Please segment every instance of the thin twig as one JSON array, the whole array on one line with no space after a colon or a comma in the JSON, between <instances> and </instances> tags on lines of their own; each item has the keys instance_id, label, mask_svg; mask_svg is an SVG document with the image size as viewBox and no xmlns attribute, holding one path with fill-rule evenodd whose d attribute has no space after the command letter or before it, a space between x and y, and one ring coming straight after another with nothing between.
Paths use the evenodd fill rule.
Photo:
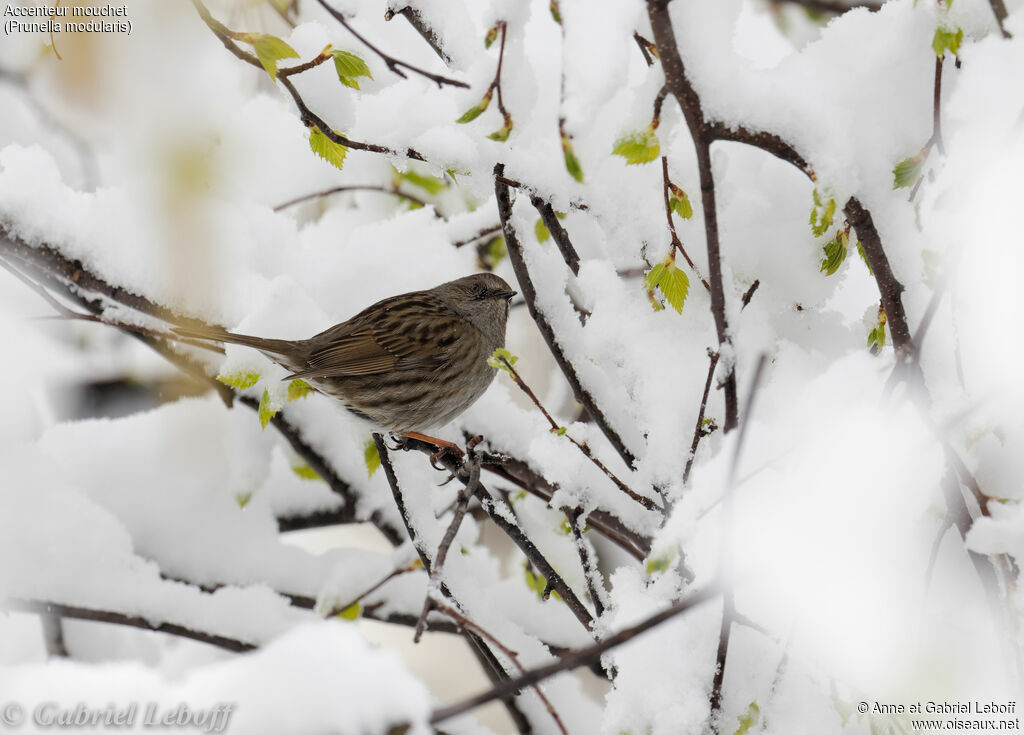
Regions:
<instances>
[{"instance_id":1,"label":"thin twig","mask_svg":"<svg viewBox=\"0 0 1024 735\"><path fill-rule=\"evenodd\" d=\"M459 702L436 709L431 718L432 725L468 711L493 700L540 682L562 672L598 661L603 653L634 638L650 629L715 597L717 593L713 586L674 603L664 610L589 647L565 654L559 661L529 670L525 673L487 691Z\"/></svg>"},{"instance_id":2,"label":"thin twig","mask_svg":"<svg viewBox=\"0 0 1024 735\"><path fill-rule=\"evenodd\" d=\"M321 191L301 196L287 201L274 207L272 211L280 211L286 208L311 200L328 196L336 193L348 191L375 191L407 199L422 206L428 206L429 202L395 188L377 185L348 185L334 187Z\"/></svg>"},{"instance_id":3,"label":"thin twig","mask_svg":"<svg viewBox=\"0 0 1024 735\"><path fill-rule=\"evenodd\" d=\"M467 83L429 72L394 57L384 52L353 28L348 22L342 13L336 10L324 0L318 0L319 4L347 30L381 59L392 72L403 78L407 78L402 68L429 79L437 84L439 88L445 85L464 88L470 88Z\"/></svg>"},{"instance_id":4,"label":"thin twig","mask_svg":"<svg viewBox=\"0 0 1024 735\"><path fill-rule=\"evenodd\" d=\"M700 272L691 258L686 251L677 233L672 214L672 208L670 202L670 190L673 185L669 177L667 156L661 156L663 179L663 195L665 212L670 233L672 247L682 254L687 263L709 293L711 289L710 285Z\"/></svg>"},{"instance_id":5,"label":"thin twig","mask_svg":"<svg viewBox=\"0 0 1024 735\"><path fill-rule=\"evenodd\" d=\"M637 32L633 32L633 37L639 48L648 67L653 66L654 62L654 57L657 56L657 50L654 44Z\"/></svg>"},{"instance_id":6,"label":"thin twig","mask_svg":"<svg viewBox=\"0 0 1024 735\"><path fill-rule=\"evenodd\" d=\"M531 194L530 198L533 205L538 212L543 223L550 233L566 264L574 275L579 276L580 258L567 233L561 224L551 204L535 194Z\"/></svg>"},{"instance_id":7,"label":"thin twig","mask_svg":"<svg viewBox=\"0 0 1024 735\"><path fill-rule=\"evenodd\" d=\"M611 480L620 491L648 510L657 511L663 511L654 501L637 493L630 488L603 464L598 458L594 456L588 445L580 442L570 435L551 415L541 403L533 391L525 382L510 362L503 355L499 355L497 359L501 361L515 383L530 399L541 412L550 424L552 432L563 435L588 459Z\"/></svg>"},{"instance_id":8,"label":"thin twig","mask_svg":"<svg viewBox=\"0 0 1024 735\"><path fill-rule=\"evenodd\" d=\"M705 385L699 409L690 450L685 467L682 480L684 487L687 483L695 459L696 453L701 438L711 432L704 429L704 416L714 374L720 356L718 352L708 350L709 366Z\"/></svg>"},{"instance_id":9,"label":"thin twig","mask_svg":"<svg viewBox=\"0 0 1024 735\"><path fill-rule=\"evenodd\" d=\"M597 425L628 467L632 467L636 460L632 452L628 450L619 434L615 431L591 394L584 389L573 365L566 357L558 342L550 323L537 307L537 293L525 264L522 248L511 219L512 207L508 183L503 178L504 167L499 162L494 169L497 204L510 259L530 314L545 340L551 353L569 384L577 401L587 409Z\"/></svg>"},{"instance_id":10,"label":"thin twig","mask_svg":"<svg viewBox=\"0 0 1024 735\"><path fill-rule=\"evenodd\" d=\"M595 615L598 619L604 614L606 594L594 547L584 536L579 524L583 514L583 509L578 507L568 517L569 527L580 561L587 587L587 591L595 610Z\"/></svg>"}]
</instances>

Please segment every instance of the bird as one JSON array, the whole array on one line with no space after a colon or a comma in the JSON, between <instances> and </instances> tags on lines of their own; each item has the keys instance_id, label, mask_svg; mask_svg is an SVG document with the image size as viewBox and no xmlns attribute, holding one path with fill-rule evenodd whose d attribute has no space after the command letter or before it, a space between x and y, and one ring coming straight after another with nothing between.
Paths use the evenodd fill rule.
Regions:
<instances>
[{"instance_id":1,"label":"bird","mask_svg":"<svg viewBox=\"0 0 1024 735\"><path fill-rule=\"evenodd\" d=\"M430 289L400 294L376 302L354 316L305 340L272 339L235 333L213 326L178 326L173 331L182 337L243 345L257 349L291 372L285 380L301 379L321 393L339 400L349 411L394 434L420 440L459 451L456 445L425 433L447 423L468 409L487 389L497 372L486 363L494 351L504 346L509 304L517 292L496 274L484 272L446 282Z\"/></svg>"}]
</instances>

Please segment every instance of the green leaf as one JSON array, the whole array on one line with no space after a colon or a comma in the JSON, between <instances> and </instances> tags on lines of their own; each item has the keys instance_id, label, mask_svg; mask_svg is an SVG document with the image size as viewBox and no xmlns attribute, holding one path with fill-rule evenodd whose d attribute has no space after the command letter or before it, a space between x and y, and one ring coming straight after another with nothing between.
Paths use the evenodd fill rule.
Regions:
<instances>
[{"instance_id":1,"label":"green leaf","mask_svg":"<svg viewBox=\"0 0 1024 735\"><path fill-rule=\"evenodd\" d=\"M627 164L639 164L649 162L658 157L660 153L660 145L656 133L649 127L644 130L629 134L616 141L612 153L621 156L626 159Z\"/></svg>"},{"instance_id":2,"label":"green leaf","mask_svg":"<svg viewBox=\"0 0 1024 735\"><path fill-rule=\"evenodd\" d=\"M580 164L574 153L570 139L566 135L562 135L561 141L566 169L571 176L581 184L585 178Z\"/></svg>"},{"instance_id":3,"label":"green leaf","mask_svg":"<svg viewBox=\"0 0 1024 735\"><path fill-rule=\"evenodd\" d=\"M645 565L645 571L647 575L651 575L663 571L669 567L670 559L666 556L661 556L648 559Z\"/></svg>"},{"instance_id":4,"label":"green leaf","mask_svg":"<svg viewBox=\"0 0 1024 735\"><path fill-rule=\"evenodd\" d=\"M551 0L549 6L550 11L553 19L557 23L561 25L562 21L558 0Z\"/></svg>"},{"instance_id":5,"label":"green leaf","mask_svg":"<svg viewBox=\"0 0 1024 735\"><path fill-rule=\"evenodd\" d=\"M538 218L535 224L535 235L539 243L542 243L546 241L550 238L550 232L544 223L542 218Z\"/></svg>"},{"instance_id":6,"label":"green leaf","mask_svg":"<svg viewBox=\"0 0 1024 735\"><path fill-rule=\"evenodd\" d=\"M310 466L307 464L299 464L291 467L292 471L300 478L308 480L317 480L321 479L320 475Z\"/></svg>"},{"instance_id":7,"label":"green leaf","mask_svg":"<svg viewBox=\"0 0 1024 735\"><path fill-rule=\"evenodd\" d=\"M486 250L489 263L491 269L495 268L508 254L507 246L503 236L494 237L487 245Z\"/></svg>"},{"instance_id":8,"label":"green leaf","mask_svg":"<svg viewBox=\"0 0 1024 735\"><path fill-rule=\"evenodd\" d=\"M896 164L893 170L894 179L893 188L895 189L911 187L917 182L921 175L925 159L925 153L919 152L918 154L903 160Z\"/></svg>"},{"instance_id":9,"label":"green leaf","mask_svg":"<svg viewBox=\"0 0 1024 735\"><path fill-rule=\"evenodd\" d=\"M567 432L567 427L561 426L556 429L549 430L559 436L565 436Z\"/></svg>"},{"instance_id":10,"label":"green leaf","mask_svg":"<svg viewBox=\"0 0 1024 735\"><path fill-rule=\"evenodd\" d=\"M350 621L354 621L361 617L362 608L360 602L355 602L338 613L337 617Z\"/></svg>"},{"instance_id":11,"label":"green leaf","mask_svg":"<svg viewBox=\"0 0 1024 735\"><path fill-rule=\"evenodd\" d=\"M342 169L345 157L348 149L344 146L333 141L317 128L313 126L310 130L309 144L312 151L317 155L340 170Z\"/></svg>"},{"instance_id":12,"label":"green leaf","mask_svg":"<svg viewBox=\"0 0 1024 735\"><path fill-rule=\"evenodd\" d=\"M339 80L343 84L348 87L359 90L358 77L367 77L372 79L372 75L364 59L355 54L345 51L334 49L331 53Z\"/></svg>"},{"instance_id":13,"label":"green leaf","mask_svg":"<svg viewBox=\"0 0 1024 735\"><path fill-rule=\"evenodd\" d=\"M300 379L296 379L289 382L287 400L290 402L304 397L313 392L313 388L307 383Z\"/></svg>"},{"instance_id":14,"label":"green leaf","mask_svg":"<svg viewBox=\"0 0 1024 735\"><path fill-rule=\"evenodd\" d=\"M285 58L298 58L299 54L289 45L278 37L268 34L249 34L245 41L252 44L255 52L261 64L271 78L276 80L278 61Z\"/></svg>"},{"instance_id":15,"label":"green leaf","mask_svg":"<svg viewBox=\"0 0 1024 735\"><path fill-rule=\"evenodd\" d=\"M861 258L868 270L869 274L873 276L873 271L863 248L862 243L858 240L856 243L856 248Z\"/></svg>"},{"instance_id":16,"label":"green leaf","mask_svg":"<svg viewBox=\"0 0 1024 735\"><path fill-rule=\"evenodd\" d=\"M836 238L826 243L823 247L825 256L821 264L820 271L825 273L828 277L835 273L845 260L847 255L849 235L842 231L838 231Z\"/></svg>"},{"instance_id":17,"label":"green leaf","mask_svg":"<svg viewBox=\"0 0 1024 735\"><path fill-rule=\"evenodd\" d=\"M455 121L458 123L468 123L480 116L488 107L491 98L489 93L484 96L478 104L468 110Z\"/></svg>"},{"instance_id":18,"label":"green leaf","mask_svg":"<svg viewBox=\"0 0 1024 735\"><path fill-rule=\"evenodd\" d=\"M364 445L364 462L368 471L368 477L372 477L375 472L381 465L381 459L376 446L375 442L371 437Z\"/></svg>"},{"instance_id":19,"label":"green leaf","mask_svg":"<svg viewBox=\"0 0 1024 735\"><path fill-rule=\"evenodd\" d=\"M524 561L523 565L525 581L528 588L536 593L539 598L543 599L543 593L546 587L546 581L544 577L535 573L531 567L529 561Z\"/></svg>"},{"instance_id":20,"label":"green leaf","mask_svg":"<svg viewBox=\"0 0 1024 735\"><path fill-rule=\"evenodd\" d=\"M260 377L260 373L250 371L248 372L242 372L218 375L216 379L220 382L238 390L244 390L256 384Z\"/></svg>"},{"instance_id":21,"label":"green leaf","mask_svg":"<svg viewBox=\"0 0 1024 735\"><path fill-rule=\"evenodd\" d=\"M760 710L755 700L748 705L746 712L738 717L739 727L734 731L734 735L747 735L753 726L757 724L760 716Z\"/></svg>"},{"instance_id":22,"label":"green leaf","mask_svg":"<svg viewBox=\"0 0 1024 735\"><path fill-rule=\"evenodd\" d=\"M821 237L833 224L836 207L836 201L831 198L823 205L816 188L813 192L814 206L811 212L809 223L812 227L812 231L815 237Z\"/></svg>"},{"instance_id":23,"label":"green leaf","mask_svg":"<svg viewBox=\"0 0 1024 735\"><path fill-rule=\"evenodd\" d=\"M487 363L491 367L511 373L509 366L513 365L517 362L518 358L504 348L498 348L493 352L492 356L488 358ZM508 365L503 362L501 358L507 361Z\"/></svg>"},{"instance_id":24,"label":"green leaf","mask_svg":"<svg viewBox=\"0 0 1024 735\"><path fill-rule=\"evenodd\" d=\"M507 141L510 135L513 126L509 120L509 124L504 125L498 130L493 132L487 136L489 139L501 142Z\"/></svg>"},{"instance_id":25,"label":"green leaf","mask_svg":"<svg viewBox=\"0 0 1024 735\"><path fill-rule=\"evenodd\" d=\"M253 494L252 492L248 492L244 493L236 494L235 499L240 509L244 509L249 502L252 498Z\"/></svg>"},{"instance_id":26,"label":"green leaf","mask_svg":"<svg viewBox=\"0 0 1024 735\"><path fill-rule=\"evenodd\" d=\"M693 211L691 203L687 195L682 191L682 198L674 196L670 198L670 209L678 214L683 219L688 219L692 217Z\"/></svg>"},{"instance_id":27,"label":"green leaf","mask_svg":"<svg viewBox=\"0 0 1024 735\"><path fill-rule=\"evenodd\" d=\"M270 420L276 415L277 410L271 408L270 396L268 390L265 388L259 403L258 410L258 417L262 428L265 429Z\"/></svg>"},{"instance_id":28,"label":"green leaf","mask_svg":"<svg viewBox=\"0 0 1024 735\"><path fill-rule=\"evenodd\" d=\"M689 279L685 272L675 265L673 259L669 258L664 262L653 267L644 278L643 285L646 290L651 291L657 288L668 303L680 314L689 291Z\"/></svg>"},{"instance_id":29,"label":"green leaf","mask_svg":"<svg viewBox=\"0 0 1024 735\"><path fill-rule=\"evenodd\" d=\"M485 42L485 49L489 49L497 39L498 35L498 26L496 25L489 29L485 37L484 44Z\"/></svg>"},{"instance_id":30,"label":"green leaf","mask_svg":"<svg viewBox=\"0 0 1024 735\"><path fill-rule=\"evenodd\" d=\"M409 168L406 172L398 174L399 178L426 191L432 195L437 195L447 187L442 179L427 174L423 174Z\"/></svg>"},{"instance_id":31,"label":"green leaf","mask_svg":"<svg viewBox=\"0 0 1024 735\"><path fill-rule=\"evenodd\" d=\"M935 32L932 43L932 48L938 57L942 58L947 50L953 54L957 55L963 39L963 30L958 27L955 31L948 29L938 27Z\"/></svg>"}]
</instances>

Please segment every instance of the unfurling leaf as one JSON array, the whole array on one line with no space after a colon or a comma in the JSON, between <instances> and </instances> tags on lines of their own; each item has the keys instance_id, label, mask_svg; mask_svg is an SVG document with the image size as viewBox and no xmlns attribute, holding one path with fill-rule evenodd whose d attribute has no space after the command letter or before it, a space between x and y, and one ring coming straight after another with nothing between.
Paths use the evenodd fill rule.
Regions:
<instances>
[{"instance_id":1,"label":"unfurling leaf","mask_svg":"<svg viewBox=\"0 0 1024 735\"><path fill-rule=\"evenodd\" d=\"M660 556L648 559L645 565L645 571L647 575L651 575L669 568L670 560L667 556Z\"/></svg>"},{"instance_id":2,"label":"unfurling leaf","mask_svg":"<svg viewBox=\"0 0 1024 735\"><path fill-rule=\"evenodd\" d=\"M547 588L547 580L541 575L534 572L528 560L524 560L523 566L526 583L529 589L535 592L540 600L545 599L544 593ZM551 595L560 600L562 599L557 591L552 590Z\"/></svg>"},{"instance_id":3,"label":"unfurling leaf","mask_svg":"<svg viewBox=\"0 0 1024 735\"><path fill-rule=\"evenodd\" d=\"M251 387L257 383L260 377L260 373L249 371L251 372L243 372L218 375L216 379L222 383L238 390L242 390Z\"/></svg>"},{"instance_id":4,"label":"unfurling leaf","mask_svg":"<svg viewBox=\"0 0 1024 735\"><path fill-rule=\"evenodd\" d=\"M669 203L670 209L675 212L683 219L688 219L692 217L693 211L691 203L687 195L681 190L678 191L681 196L672 196Z\"/></svg>"},{"instance_id":5,"label":"unfurling leaf","mask_svg":"<svg viewBox=\"0 0 1024 735\"><path fill-rule=\"evenodd\" d=\"M313 392L313 388L307 383L300 379L296 379L289 382L287 400L290 402L304 397Z\"/></svg>"},{"instance_id":6,"label":"unfurling leaf","mask_svg":"<svg viewBox=\"0 0 1024 735\"><path fill-rule=\"evenodd\" d=\"M758 721L760 716L760 711L759 707L755 701L751 701L745 713L738 716L739 727L734 731L733 735L747 735Z\"/></svg>"},{"instance_id":7,"label":"unfurling leaf","mask_svg":"<svg viewBox=\"0 0 1024 735\"><path fill-rule=\"evenodd\" d=\"M563 152L566 169L571 176L582 184L584 177L583 172L580 164L574 153L571 141L567 135L563 134L561 138L561 144Z\"/></svg>"},{"instance_id":8,"label":"unfurling leaf","mask_svg":"<svg viewBox=\"0 0 1024 735\"><path fill-rule=\"evenodd\" d=\"M821 237L833 224L836 207L836 203L834 199L830 198L827 203L823 203L820 198L816 188L813 192L814 205L811 212L809 222L815 237Z\"/></svg>"},{"instance_id":9,"label":"unfurling leaf","mask_svg":"<svg viewBox=\"0 0 1024 735\"><path fill-rule=\"evenodd\" d=\"M829 276L833 275L846 259L848 250L849 234L841 230L836 233L836 238L826 243L823 247L825 256L821 264L820 271Z\"/></svg>"},{"instance_id":10,"label":"unfurling leaf","mask_svg":"<svg viewBox=\"0 0 1024 735\"><path fill-rule=\"evenodd\" d=\"M498 26L496 25L489 29L485 37L485 48L489 49L497 39L498 35Z\"/></svg>"},{"instance_id":11,"label":"unfurling leaf","mask_svg":"<svg viewBox=\"0 0 1024 735\"><path fill-rule=\"evenodd\" d=\"M321 479L320 475L310 466L307 464L299 464L291 467L292 471L300 478L308 480L317 480Z\"/></svg>"},{"instance_id":12,"label":"unfurling leaf","mask_svg":"<svg viewBox=\"0 0 1024 735\"><path fill-rule=\"evenodd\" d=\"M510 135L513 126L510 119L503 127L498 130L493 132L487 136L489 139L501 142L507 141Z\"/></svg>"},{"instance_id":13,"label":"unfurling leaf","mask_svg":"<svg viewBox=\"0 0 1024 735\"><path fill-rule=\"evenodd\" d=\"M856 248L860 256L868 270L869 275L873 275L873 271L863 248L862 243L858 240L856 243Z\"/></svg>"},{"instance_id":14,"label":"unfurling leaf","mask_svg":"<svg viewBox=\"0 0 1024 735\"><path fill-rule=\"evenodd\" d=\"M236 494L235 499L240 509L244 509L252 498L253 492L248 492L244 493Z\"/></svg>"},{"instance_id":15,"label":"unfurling leaf","mask_svg":"<svg viewBox=\"0 0 1024 735\"><path fill-rule=\"evenodd\" d=\"M562 21L558 0L550 0L549 7L553 20L557 23L561 25Z\"/></svg>"},{"instance_id":16,"label":"unfurling leaf","mask_svg":"<svg viewBox=\"0 0 1024 735\"><path fill-rule=\"evenodd\" d=\"M963 30L958 27L955 31L938 27L933 37L932 47L938 58L942 58L947 50L957 56L963 37Z\"/></svg>"},{"instance_id":17,"label":"unfurling leaf","mask_svg":"<svg viewBox=\"0 0 1024 735\"><path fill-rule=\"evenodd\" d=\"M278 37L268 34L247 34L242 40L253 45L254 50L261 64L273 80L277 77L277 63L280 59L289 58L298 58L299 54L289 45Z\"/></svg>"},{"instance_id":18,"label":"unfurling leaf","mask_svg":"<svg viewBox=\"0 0 1024 735\"><path fill-rule=\"evenodd\" d=\"M878 315L876 323L869 333L867 343L872 354L878 354L885 345L886 340L885 331L885 326L887 319L884 309L880 306L878 310Z\"/></svg>"},{"instance_id":19,"label":"unfurling leaf","mask_svg":"<svg viewBox=\"0 0 1024 735\"><path fill-rule=\"evenodd\" d=\"M514 355L504 348L497 348L487 362L487 364L492 367L498 369L511 373L510 366L514 365L517 361L518 357Z\"/></svg>"},{"instance_id":20,"label":"unfurling leaf","mask_svg":"<svg viewBox=\"0 0 1024 735\"><path fill-rule=\"evenodd\" d=\"M539 243L542 243L546 241L550 238L550 232L544 223L542 218L538 218L535 225L535 235Z\"/></svg>"},{"instance_id":21,"label":"unfurling leaf","mask_svg":"<svg viewBox=\"0 0 1024 735\"><path fill-rule=\"evenodd\" d=\"M364 59L357 55L346 51L334 49L330 53L333 58L336 71L340 82L346 86L358 90L359 88L358 77L367 77L372 79L372 75Z\"/></svg>"},{"instance_id":22,"label":"unfurling leaf","mask_svg":"<svg viewBox=\"0 0 1024 735\"><path fill-rule=\"evenodd\" d=\"M377 449L375 441L371 437L364 445L364 462L368 471L368 477L372 477L375 472L381 465L381 459Z\"/></svg>"},{"instance_id":23,"label":"unfurling leaf","mask_svg":"<svg viewBox=\"0 0 1024 735\"><path fill-rule=\"evenodd\" d=\"M345 620L352 621L357 620L361 615L362 610L360 602L355 602L339 612L337 616Z\"/></svg>"},{"instance_id":24,"label":"unfurling leaf","mask_svg":"<svg viewBox=\"0 0 1024 735\"><path fill-rule=\"evenodd\" d=\"M926 156L925 152L920 152L915 155L897 163L893 170L894 179L893 188L895 189L911 187L917 182L921 175L923 168Z\"/></svg>"},{"instance_id":25,"label":"unfurling leaf","mask_svg":"<svg viewBox=\"0 0 1024 735\"><path fill-rule=\"evenodd\" d=\"M652 293L655 288L659 290L667 303L675 309L680 314L689 291L689 279L686 273L675 265L674 260L670 257L665 262L655 265L644 278L643 285L646 290Z\"/></svg>"},{"instance_id":26,"label":"unfurling leaf","mask_svg":"<svg viewBox=\"0 0 1024 735\"><path fill-rule=\"evenodd\" d=\"M649 127L644 130L635 132L625 136L616 141L612 153L621 156L626 159L627 164L639 164L649 162L658 157L660 153L660 145L656 134L653 128Z\"/></svg>"},{"instance_id":27,"label":"unfurling leaf","mask_svg":"<svg viewBox=\"0 0 1024 735\"><path fill-rule=\"evenodd\" d=\"M332 140L320 130L315 127L310 129L309 145L312 151L317 155L340 170L342 169L345 157L348 149L344 146Z\"/></svg>"},{"instance_id":28,"label":"unfurling leaf","mask_svg":"<svg viewBox=\"0 0 1024 735\"><path fill-rule=\"evenodd\" d=\"M447 187L442 179L427 174L423 174L411 169L403 173L395 172L399 178L409 183L426 191L432 195L437 195Z\"/></svg>"},{"instance_id":29,"label":"unfurling leaf","mask_svg":"<svg viewBox=\"0 0 1024 735\"><path fill-rule=\"evenodd\" d=\"M271 402L268 390L265 388L258 406L258 417L262 428L265 429L270 420L276 415L277 410L271 407Z\"/></svg>"},{"instance_id":30,"label":"unfurling leaf","mask_svg":"<svg viewBox=\"0 0 1024 735\"><path fill-rule=\"evenodd\" d=\"M480 116L487 108L491 99L490 92L482 98L478 104L468 110L455 121L458 123L468 123Z\"/></svg>"}]
</instances>

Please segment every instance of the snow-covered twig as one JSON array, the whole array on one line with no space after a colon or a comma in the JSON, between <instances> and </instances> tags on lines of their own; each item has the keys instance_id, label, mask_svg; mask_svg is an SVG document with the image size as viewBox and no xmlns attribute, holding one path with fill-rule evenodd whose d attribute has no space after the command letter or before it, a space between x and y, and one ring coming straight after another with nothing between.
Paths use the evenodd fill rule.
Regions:
<instances>
[{"instance_id":1,"label":"snow-covered twig","mask_svg":"<svg viewBox=\"0 0 1024 735\"><path fill-rule=\"evenodd\" d=\"M577 401L586 408L602 432L629 468L635 463L635 456L625 445L620 435L615 430L591 394L581 384L575 369L560 347L551 324L536 306L537 294L525 264L522 248L511 220L512 208L508 184L503 179L504 166L499 163L494 167L495 189L499 213L511 262L529 311L556 362L567 380Z\"/></svg>"},{"instance_id":2,"label":"snow-covered twig","mask_svg":"<svg viewBox=\"0 0 1024 735\"><path fill-rule=\"evenodd\" d=\"M567 232L560 222L551 204L537 195L530 193L531 202L539 214L543 223L550 233L566 264L574 275L578 275L580 261L579 256L572 243Z\"/></svg>"},{"instance_id":3,"label":"snow-covered twig","mask_svg":"<svg viewBox=\"0 0 1024 735\"><path fill-rule=\"evenodd\" d=\"M719 593L712 584L707 588L673 604L664 610L591 646L567 653L559 661L529 670L525 673L487 691L464 700L435 710L431 718L431 724L435 724L544 680L565 671L599 661L603 653L634 638L650 629L715 597Z\"/></svg>"},{"instance_id":4,"label":"snow-covered twig","mask_svg":"<svg viewBox=\"0 0 1024 735\"><path fill-rule=\"evenodd\" d=\"M708 433L703 426L706 407L715 370L720 356L719 352L709 351L709 366L706 380L699 409L690 450L683 474L683 485L687 483L695 458L700 439Z\"/></svg>"}]
</instances>

